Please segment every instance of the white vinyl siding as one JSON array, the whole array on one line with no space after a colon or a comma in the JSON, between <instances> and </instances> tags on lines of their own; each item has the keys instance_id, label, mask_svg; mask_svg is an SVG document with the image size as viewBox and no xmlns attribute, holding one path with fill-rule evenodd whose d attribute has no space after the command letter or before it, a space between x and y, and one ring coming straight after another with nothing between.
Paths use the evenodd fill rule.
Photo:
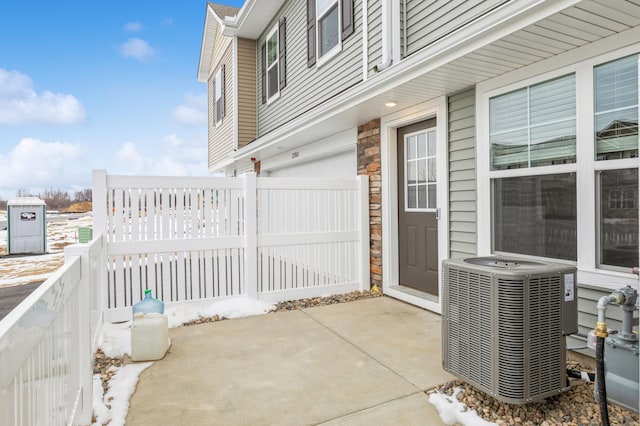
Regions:
<instances>
[{"instance_id":1,"label":"white vinyl siding","mask_svg":"<svg viewBox=\"0 0 640 426\"><path fill-rule=\"evenodd\" d=\"M286 35L286 52L287 86L280 91L280 98L268 104L258 104L258 136L262 136L350 88L362 80L362 32L360 27L362 18L362 1L355 2L354 22L358 25L355 32L342 43L342 51L321 66L307 67L306 2L297 1L287 2L268 28L273 28L282 17L286 17L287 26ZM257 94L263 93L261 79L258 79ZM266 42L266 32L258 41L258 47ZM262 63L261 52L258 52L257 65Z\"/></svg>"},{"instance_id":2,"label":"white vinyl siding","mask_svg":"<svg viewBox=\"0 0 640 426\"><path fill-rule=\"evenodd\" d=\"M475 136L475 92L473 88L454 95L448 98L449 183L449 218L450 258L470 257L476 254L476 205Z\"/></svg>"}]
</instances>

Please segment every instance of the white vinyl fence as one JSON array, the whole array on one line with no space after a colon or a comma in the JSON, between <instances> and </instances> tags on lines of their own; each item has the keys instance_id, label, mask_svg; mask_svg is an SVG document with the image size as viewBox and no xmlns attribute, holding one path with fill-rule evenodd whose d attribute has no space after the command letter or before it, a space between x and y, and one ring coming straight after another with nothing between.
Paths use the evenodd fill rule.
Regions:
<instances>
[{"instance_id":1,"label":"white vinyl fence","mask_svg":"<svg viewBox=\"0 0 640 426\"><path fill-rule=\"evenodd\" d=\"M369 257L368 182L366 177L347 179L314 179L258 178L253 174L233 178L219 177L143 177L107 175L105 170L95 170L93 183L94 235L104 235L106 250L106 275L100 296L108 321L129 320L131 306L142 299L145 289L152 289L154 296L169 304L190 301L209 302L213 299L244 296L273 302L360 290L369 283Z\"/></svg>"},{"instance_id":2,"label":"white vinyl fence","mask_svg":"<svg viewBox=\"0 0 640 426\"><path fill-rule=\"evenodd\" d=\"M101 320L100 313L92 287L98 275L102 250L102 239L98 238L89 244L72 246L65 248L65 264L4 318L0 322L0 425L49 425L90 424L92 412L92 359Z\"/></svg>"}]
</instances>

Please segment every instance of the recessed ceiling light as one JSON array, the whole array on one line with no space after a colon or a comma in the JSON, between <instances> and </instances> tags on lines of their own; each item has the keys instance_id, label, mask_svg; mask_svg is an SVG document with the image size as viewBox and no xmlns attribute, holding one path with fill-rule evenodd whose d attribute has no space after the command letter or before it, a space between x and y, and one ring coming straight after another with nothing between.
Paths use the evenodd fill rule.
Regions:
<instances>
[{"instance_id":1,"label":"recessed ceiling light","mask_svg":"<svg viewBox=\"0 0 640 426\"><path fill-rule=\"evenodd\" d=\"M393 107L397 105L397 103L393 101L389 101L391 102L387 102L386 101L385 106L389 107Z\"/></svg>"}]
</instances>

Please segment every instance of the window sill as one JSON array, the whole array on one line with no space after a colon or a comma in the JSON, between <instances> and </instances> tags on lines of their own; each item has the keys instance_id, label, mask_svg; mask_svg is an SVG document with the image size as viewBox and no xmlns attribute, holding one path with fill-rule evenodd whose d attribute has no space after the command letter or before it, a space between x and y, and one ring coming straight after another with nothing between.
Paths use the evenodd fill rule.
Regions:
<instances>
[{"instance_id":1,"label":"window sill","mask_svg":"<svg viewBox=\"0 0 640 426\"><path fill-rule=\"evenodd\" d=\"M608 290L616 290L629 285L634 286L638 286L638 278L629 271L629 273L618 272L600 269L592 269L578 268L578 284L583 285L587 285Z\"/></svg>"},{"instance_id":2,"label":"window sill","mask_svg":"<svg viewBox=\"0 0 640 426\"><path fill-rule=\"evenodd\" d=\"M279 99L280 95L280 92L278 91L279 92L273 95L269 98L267 98L266 105L269 105L278 99Z\"/></svg>"},{"instance_id":3,"label":"window sill","mask_svg":"<svg viewBox=\"0 0 640 426\"><path fill-rule=\"evenodd\" d=\"M340 42L334 47L329 51L322 56L323 57L318 57L316 62L316 66L318 69L328 62L331 59L340 53L342 49L342 43Z\"/></svg>"}]
</instances>

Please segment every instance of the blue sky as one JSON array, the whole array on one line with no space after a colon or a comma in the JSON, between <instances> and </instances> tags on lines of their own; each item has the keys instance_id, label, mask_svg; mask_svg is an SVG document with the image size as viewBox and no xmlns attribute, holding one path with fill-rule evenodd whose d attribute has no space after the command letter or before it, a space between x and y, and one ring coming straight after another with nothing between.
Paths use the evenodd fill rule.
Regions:
<instances>
[{"instance_id":1,"label":"blue sky","mask_svg":"<svg viewBox=\"0 0 640 426\"><path fill-rule=\"evenodd\" d=\"M104 167L111 174L180 175L207 175L206 85L197 81L196 76L205 16L206 0L113 0L106 2L79 0L43 1L6 0L0 6L0 196L6 200L15 196L17 189L26 189L35 193L47 188L60 188L71 192L91 186L91 170ZM217 3L240 7L244 0L221 0Z\"/></svg>"}]
</instances>

